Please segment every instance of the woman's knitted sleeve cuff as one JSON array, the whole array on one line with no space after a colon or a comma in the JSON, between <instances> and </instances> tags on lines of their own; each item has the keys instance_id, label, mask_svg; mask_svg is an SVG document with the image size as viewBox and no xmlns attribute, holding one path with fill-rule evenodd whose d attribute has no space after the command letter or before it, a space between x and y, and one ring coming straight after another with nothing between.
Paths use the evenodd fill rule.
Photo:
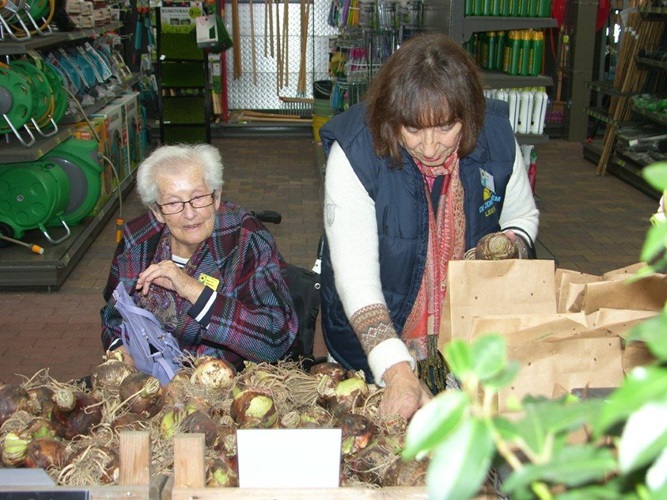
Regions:
<instances>
[{"instance_id":1,"label":"woman's knitted sleeve cuff","mask_svg":"<svg viewBox=\"0 0 667 500\"><path fill-rule=\"evenodd\" d=\"M382 342L388 339L397 338L397 334L395 330L388 310L386 306L382 304L371 304L360 309L353 314L350 319L350 323L354 331L359 339L363 349L367 354Z\"/></svg>"},{"instance_id":2,"label":"woman's knitted sleeve cuff","mask_svg":"<svg viewBox=\"0 0 667 500\"><path fill-rule=\"evenodd\" d=\"M395 330L387 307L383 304L374 304L362 308L352 315L350 322L359 339L363 349L367 355L369 364L376 384L380 386L384 386L382 379L384 372L390 367L399 362L408 361L414 370L415 361L402 340L398 336Z\"/></svg>"},{"instance_id":3,"label":"woman's knitted sleeve cuff","mask_svg":"<svg viewBox=\"0 0 667 500\"><path fill-rule=\"evenodd\" d=\"M386 370L392 366L400 362L408 362L414 372L416 366L416 362L403 341L398 338L387 340L376 346L368 355L368 362L376 385L383 388L385 384L382 378Z\"/></svg>"}]
</instances>

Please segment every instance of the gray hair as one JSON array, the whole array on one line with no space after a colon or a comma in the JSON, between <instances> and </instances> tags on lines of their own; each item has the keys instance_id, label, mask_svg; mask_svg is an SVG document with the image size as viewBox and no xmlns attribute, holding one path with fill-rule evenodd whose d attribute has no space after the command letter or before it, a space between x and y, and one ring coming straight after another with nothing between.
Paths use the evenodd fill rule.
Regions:
<instances>
[{"instance_id":1,"label":"gray hair","mask_svg":"<svg viewBox=\"0 0 667 500\"><path fill-rule=\"evenodd\" d=\"M178 144L161 146L140 163L137 170L137 191L143 204L148 207L154 206L158 199L159 194L156 180L157 174L173 172L190 168L198 168L202 170L206 186L212 190L220 190L223 185L223 167L221 154L217 148L208 144Z\"/></svg>"}]
</instances>

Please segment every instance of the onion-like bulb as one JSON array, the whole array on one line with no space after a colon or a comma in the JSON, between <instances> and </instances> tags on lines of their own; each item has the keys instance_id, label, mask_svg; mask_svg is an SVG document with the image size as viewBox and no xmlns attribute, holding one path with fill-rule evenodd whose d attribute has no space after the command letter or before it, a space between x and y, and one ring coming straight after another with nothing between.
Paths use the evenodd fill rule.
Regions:
<instances>
[{"instance_id":1,"label":"onion-like bulb","mask_svg":"<svg viewBox=\"0 0 667 500\"><path fill-rule=\"evenodd\" d=\"M123 361L115 357L111 357L106 361L98 365L91 374L91 385L94 390L109 391L117 391L123 380L129 375L137 371L136 368L123 362Z\"/></svg>"},{"instance_id":2,"label":"onion-like bulb","mask_svg":"<svg viewBox=\"0 0 667 500\"><path fill-rule=\"evenodd\" d=\"M236 375L236 369L231 363L223 359L205 356L197 359L195 368L190 378L190 383L197 386L202 386L211 389L217 390L230 388Z\"/></svg>"},{"instance_id":3,"label":"onion-like bulb","mask_svg":"<svg viewBox=\"0 0 667 500\"><path fill-rule=\"evenodd\" d=\"M61 467L65 464L66 450L65 446L62 442L49 438L33 439L27 446L25 465L32 468L41 468L47 470L51 467Z\"/></svg>"},{"instance_id":4,"label":"onion-like bulb","mask_svg":"<svg viewBox=\"0 0 667 500\"><path fill-rule=\"evenodd\" d=\"M342 454L347 455L355 453L367 446L376 433L376 429L372 421L364 415L351 413L344 416L340 419L340 424L342 435Z\"/></svg>"},{"instance_id":5,"label":"onion-like bulb","mask_svg":"<svg viewBox=\"0 0 667 500\"><path fill-rule=\"evenodd\" d=\"M505 233L501 232L486 234L480 239L475 248L475 260L497 260L514 259L520 257L516 246Z\"/></svg>"},{"instance_id":6,"label":"onion-like bulb","mask_svg":"<svg viewBox=\"0 0 667 500\"><path fill-rule=\"evenodd\" d=\"M2 449L1 451L3 464L10 467L19 467L23 465L26 457L27 448L29 441L20 437L19 435L13 432L9 432L4 438Z\"/></svg>"},{"instance_id":7,"label":"onion-like bulb","mask_svg":"<svg viewBox=\"0 0 667 500\"><path fill-rule=\"evenodd\" d=\"M93 427L101 422L102 416L100 401L92 394L79 391L72 391L64 388L58 390L54 395L54 406L51 418L55 425L57 434L64 439L71 439L76 436L81 435L86 435L91 431Z\"/></svg>"},{"instance_id":8,"label":"onion-like bulb","mask_svg":"<svg viewBox=\"0 0 667 500\"><path fill-rule=\"evenodd\" d=\"M76 404L76 398L73 391L64 388L58 390L54 395L54 402L58 408L58 409L63 411L68 412L73 410Z\"/></svg>"},{"instance_id":9,"label":"onion-like bulb","mask_svg":"<svg viewBox=\"0 0 667 500\"><path fill-rule=\"evenodd\" d=\"M6 384L0 387L0 426L10 417L16 412L20 410L24 410L33 413L31 410L30 397L27 391L21 386L17 384Z\"/></svg>"},{"instance_id":10,"label":"onion-like bulb","mask_svg":"<svg viewBox=\"0 0 667 500\"><path fill-rule=\"evenodd\" d=\"M136 372L127 376L121 383L119 389L119 395L122 401L126 401L130 411L139 415L144 418L149 418L155 415L162 409L164 401L164 391L158 379L142 372Z\"/></svg>"},{"instance_id":11,"label":"onion-like bulb","mask_svg":"<svg viewBox=\"0 0 667 500\"><path fill-rule=\"evenodd\" d=\"M234 398L231 409L231 415L240 428L272 428L276 426L278 421L278 414L272 397L268 391L258 388L243 390L237 393Z\"/></svg>"}]
</instances>

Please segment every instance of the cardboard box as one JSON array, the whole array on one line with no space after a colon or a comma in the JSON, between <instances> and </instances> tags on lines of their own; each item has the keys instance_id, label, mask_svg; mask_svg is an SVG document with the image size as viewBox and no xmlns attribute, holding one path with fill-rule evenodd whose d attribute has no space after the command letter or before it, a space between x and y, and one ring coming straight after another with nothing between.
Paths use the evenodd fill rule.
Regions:
<instances>
[{"instance_id":1,"label":"cardboard box","mask_svg":"<svg viewBox=\"0 0 667 500\"><path fill-rule=\"evenodd\" d=\"M139 93L134 92L120 96L113 102L121 102L124 108L127 125L127 132L130 163L130 172L133 172L144 157L145 147L143 137L144 130L140 108Z\"/></svg>"},{"instance_id":2,"label":"cardboard box","mask_svg":"<svg viewBox=\"0 0 667 500\"><path fill-rule=\"evenodd\" d=\"M106 155L111 161L115 168L121 183L130 175L130 161L127 125L124 107L121 102L114 100L97 113L92 116L97 117L103 117L106 119L107 133L107 142L108 146Z\"/></svg>"},{"instance_id":3,"label":"cardboard box","mask_svg":"<svg viewBox=\"0 0 667 500\"><path fill-rule=\"evenodd\" d=\"M93 131L87 122L84 121L74 124L73 137L87 140L94 139L98 140L98 151L102 157L110 158L110 144L108 140L108 123L105 117L99 116L91 118L91 122L93 126ZM109 161L103 158L102 163L103 170L101 174L101 183L100 198L91 211L89 216L95 216L107 202L117 188L117 183L115 175L113 173L113 168Z\"/></svg>"}]
</instances>

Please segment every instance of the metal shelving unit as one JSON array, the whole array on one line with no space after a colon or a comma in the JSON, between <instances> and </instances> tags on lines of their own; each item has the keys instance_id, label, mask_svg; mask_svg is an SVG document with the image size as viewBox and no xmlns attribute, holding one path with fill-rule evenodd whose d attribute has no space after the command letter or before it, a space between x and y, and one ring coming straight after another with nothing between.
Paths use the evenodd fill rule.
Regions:
<instances>
[{"instance_id":1,"label":"metal shelving unit","mask_svg":"<svg viewBox=\"0 0 667 500\"><path fill-rule=\"evenodd\" d=\"M556 20L549 18L526 17L466 16L461 26L461 34L456 36L461 36L463 41L468 41L474 32L493 31L500 29L507 30L539 29L546 28L552 28L557 26ZM463 2L455 2L457 10L463 7Z\"/></svg>"},{"instance_id":2,"label":"metal shelving unit","mask_svg":"<svg viewBox=\"0 0 667 500\"><path fill-rule=\"evenodd\" d=\"M648 130L652 128L667 127L667 114L655 112L638 106L634 103L630 103L633 117L631 121L623 122L611 119L607 110L602 110L598 108L586 107L585 112L593 118L617 129L613 138L614 142L614 147L606 166L606 170L649 195L658 199L660 194L645 182L641 175L642 168L658 161L654 158L663 156L655 152L650 154L637 152L634 148L629 145L629 138L623 136L622 126L630 130L643 131L638 127L642 126L646 128L647 139L660 134L661 130ZM644 89L632 92L621 92L613 87L613 82L609 81L602 82L587 82L586 87L590 90L614 97L627 99L646 93ZM667 22L667 7L638 7L643 20ZM633 57L635 63L657 71L667 71L667 63L661 60L653 59L642 56L642 49L637 52ZM596 142L583 143L584 158L597 164L602 156L602 146ZM633 139L639 138L636 134Z\"/></svg>"},{"instance_id":3,"label":"metal shelving unit","mask_svg":"<svg viewBox=\"0 0 667 500\"><path fill-rule=\"evenodd\" d=\"M55 291L61 286L110 219L119 205L119 201L117 196L112 196L95 217L87 217L79 224L70 228L71 234L65 241L57 245L52 245L39 230L27 231L22 239L31 243L39 245L44 249L44 253L40 255L34 254L25 248L14 245L0 248L0 290L28 288L43 288L49 291ZM134 184L134 178L126 178L121 185L120 189L123 196L129 193ZM101 277L109 270L100 270Z\"/></svg>"},{"instance_id":4,"label":"metal shelving unit","mask_svg":"<svg viewBox=\"0 0 667 500\"><path fill-rule=\"evenodd\" d=\"M35 145L29 148L24 147L15 140L0 140L0 164L17 162L34 161L40 158L72 135L72 127L68 125L78 122L84 119L84 115L77 111L77 115L66 115L61 123L59 132L54 136L45 138L41 137L36 137ZM114 95L99 99L94 104L84 108L85 115L89 116L99 111L112 101L118 95ZM138 73L124 83L123 89L129 88L139 80Z\"/></svg>"},{"instance_id":5,"label":"metal shelving unit","mask_svg":"<svg viewBox=\"0 0 667 500\"><path fill-rule=\"evenodd\" d=\"M459 43L463 44L469 40L473 33L478 32L504 30L536 29L557 27L556 19L541 17L512 17L490 16L465 16L465 3L461 0L442 0L437 2L426 2L424 8L425 26L429 29L446 33Z\"/></svg>"},{"instance_id":6,"label":"metal shelving unit","mask_svg":"<svg viewBox=\"0 0 667 500\"><path fill-rule=\"evenodd\" d=\"M640 176L641 167L627 157L624 158L617 154L613 154L610 158L607 167L607 171L647 195L658 201L661 195ZM583 144L583 157L587 160L595 164L597 163L601 155L603 146L601 141L594 141L592 142Z\"/></svg>"},{"instance_id":7,"label":"metal shelving unit","mask_svg":"<svg viewBox=\"0 0 667 500\"><path fill-rule=\"evenodd\" d=\"M116 29L123 26L123 22L115 21L104 26L90 28L86 28L70 32L53 32L52 34L41 36L34 36L27 40L23 41L3 41L0 45L0 55L16 55L23 54L31 50L51 47L96 36Z\"/></svg>"},{"instance_id":8,"label":"metal shelving unit","mask_svg":"<svg viewBox=\"0 0 667 500\"><path fill-rule=\"evenodd\" d=\"M20 246L12 245L0 247L0 289L33 288L43 288L56 290L60 287L116 210L119 204L118 193L125 194L130 190L134 182L133 177L127 177L116 189L114 193L94 217L86 217L77 225L70 227L70 236L60 243L52 244L38 229L27 231L22 239L44 247L44 253L39 256ZM58 133L51 137L37 139L34 145L28 148L22 145L14 138L4 137L0 139L0 163L14 163L35 161L72 136L73 124L85 117L78 111L73 115L66 115L60 124ZM0 56L16 56L31 51L50 48L100 35L123 26L122 22L114 22L104 26L67 32L57 32L44 36L36 36L24 41L1 41L0 46ZM96 100L94 104L83 109L84 114L93 114L108 104L116 95ZM134 75L119 85L118 94L138 81L138 75Z\"/></svg>"},{"instance_id":9,"label":"metal shelving unit","mask_svg":"<svg viewBox=\"0 0 667 500\"><path fill-rule=\"evenodd\" d=\"M160 122L160 138L162 145L178 142L211 142L211 124L212 110L209 68L206 52L197 46L194 34L169 34L163 30L164 21L162 17L172 9L180 6L177 1L156 10L156 21L158 60L157 67L158 95ZM177 47L173 43L174 38L183 38ZM172 40L171 44L164 43L169 35Z\"/></svg>"},{"instance_id":10,"label":"metal shelving unit","mask_svg":"<svg viewBox=\"0 0 667 500\"><path fill-rule=\"evenodd\" d=\"M436 2L424 2L424 24L426 29L447 34L462 45L468 41L474 33L489 31L553 28L557 26L557 22L554 18L533 17L475 16L465 16L465 2L458 0L443 0ZM553 85L553 80L549 75L526 76L511 75L498 71L482 71L483 87L491 89L507 88L548 87ZM539 144L548 142L549 138L546 134L537 135L529 134L515 134L518 144Z\"/></svg>"},{"instance_id":11,"label":"metal shelving unit","mask_svg":"<svg viewBox=\"0 0 667 500\"><path fill-rule=\"evenodd\" d=\"M486 71L482 73L483 83L486 88L510 88L533 87L547 87L553 85L553 80L549 75L527 76L517 76L495 71Z\"/></svg>"},{"instance_id":12,"label":"metal shelving unit","mask_svg":"<svg viewBox=\"0 0 667 500\"><path fill-rule=\"evenodd\" d=\"M652 112L634 105L632 109L634 113L647 119L651 121L667 127L667 115L660 113Z\"/></svg>"}]
</instances>

